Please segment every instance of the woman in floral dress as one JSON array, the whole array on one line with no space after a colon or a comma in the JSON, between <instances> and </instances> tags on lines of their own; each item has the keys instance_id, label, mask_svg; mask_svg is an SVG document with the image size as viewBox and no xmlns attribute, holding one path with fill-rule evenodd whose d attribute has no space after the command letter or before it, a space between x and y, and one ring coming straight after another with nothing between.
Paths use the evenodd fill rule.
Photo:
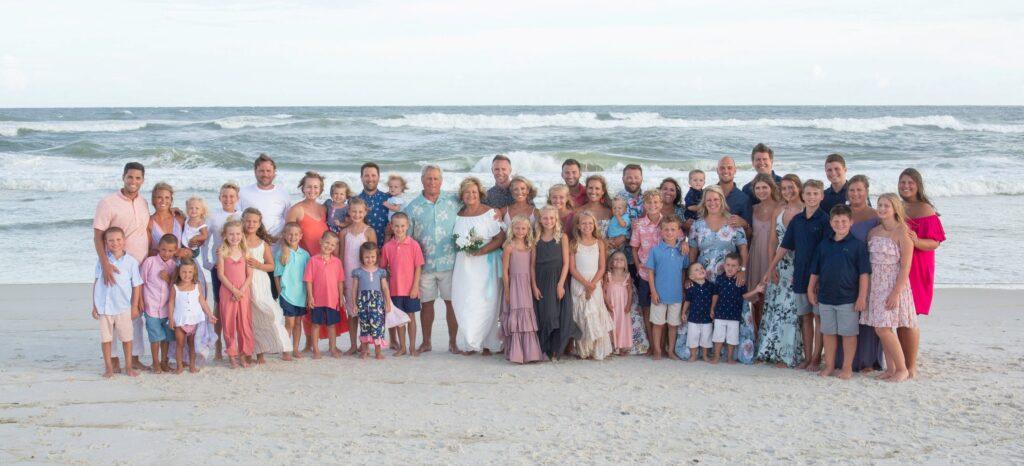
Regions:
<instances>
[{"instance_id":1,"label":"woman in floral dress","mask_svg":"<svg viewBox=\"0 0 1024 466\"><path fill-rule=\"evenodd\" d=\"M800 319L797 313L796 297L792 287L794 268L793 260L794 253L790 252L779 262L774 273L777 279L768 280L765 293L765 306L759 330L756 358L764 362L774 362L779 367L795 367L803 361L803 354ZM795 175L789 174L784 177L780 183L781 192L784 203L777 210L774 228L770 237L769 250L774 252L785 232L790 220L805 209L800 198L801 180Z\"/></svg>"}]
</instances>

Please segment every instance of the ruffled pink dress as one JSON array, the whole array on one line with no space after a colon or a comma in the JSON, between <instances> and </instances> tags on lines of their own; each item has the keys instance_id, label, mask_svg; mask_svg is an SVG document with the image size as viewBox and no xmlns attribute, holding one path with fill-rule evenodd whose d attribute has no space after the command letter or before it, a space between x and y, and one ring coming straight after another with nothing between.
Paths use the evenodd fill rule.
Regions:
<instances>
[{"instance_id":1,"label":"ruffled pink dress","mask_svg":"<svg viewBox=\"0 0 1024 466\"><path fill-rule=\"evenodd\" d=\"M538 326L532 293L530 260L531 252L513 249L510 256L509 273L509 298L507 304L503 304L500 319L506 359L511 362L520 364L544 360L537 334Z\"/></svg>"}]
</instances>

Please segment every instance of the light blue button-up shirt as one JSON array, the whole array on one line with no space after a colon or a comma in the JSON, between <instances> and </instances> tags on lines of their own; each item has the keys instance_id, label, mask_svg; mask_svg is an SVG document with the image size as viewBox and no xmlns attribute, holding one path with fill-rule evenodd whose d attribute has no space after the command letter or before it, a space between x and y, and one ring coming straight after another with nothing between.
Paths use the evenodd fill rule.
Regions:
<instances>
[{"instance_id":1,"label":"light blue button-up shirt","mask_svg":"<svg viewBox=\"0 0 1024 466\"><path fill-rule=\"evenodd\" d=\"M454 269L456 250L453 234L458 212L462 207L462 203L455 194L442 192L435 202L430 202L422 194L407 204L403 210L410 218L410 235L420 244L423 251L425 263L422 271L428 273L449 271Z\"/></svg>"},{"instance_id":2,"label":"light blue button-up shirt","mask_svg":"<svg viewBox=\"0 0 1024 466\"><path fill-rule=\"evenodd\" d=\"M135 258L128 254L123 254L121 258L115 258L112 253L108 251L106 259L111 264L118 269L118 273L114 274L115 281L114 285L107 285L102 278L102 267L98 261L96 265L95 274L96 281L94 295L94 305L100 315L117 315L131 310L131 301L133 288L143 284L139 263Z\"/></svg>"}]
</instances>

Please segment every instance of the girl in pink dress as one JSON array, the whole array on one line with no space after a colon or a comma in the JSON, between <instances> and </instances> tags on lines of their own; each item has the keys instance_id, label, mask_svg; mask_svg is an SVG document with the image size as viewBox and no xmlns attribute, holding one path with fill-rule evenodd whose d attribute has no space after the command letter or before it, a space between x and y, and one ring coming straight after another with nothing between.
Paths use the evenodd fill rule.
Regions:
<instances>
[{"instance_id":1,"label":"girl in pink dress","mask_svg":"<svg viewBox=\"0 0 1024 466\"><path fill-rule=\"evenodd\" d=\"M860 324L872 326L879 337L887 360L886 371L879 375L878 379L900 382L906 380L909 376L902 348L894 328L917 328L917 319L909 286L909 277L914 244L906 234L905 213L902 201L894 194L888 193L881 195L877 203L877 211L881 222L869 232L868 239L871 267L869 303L867 311L860 315Z\"/></svg>"},{"instance_id":2,"label":"girl in pink dress","mask_svg":"<svg viewBox=\"0 0 1024 466\"><path fill-rule=\"evenodd\" d=\"M614 326L612 332L612 341L618 355L627 355L632 347L633 343L632 326L632 320L629 312L632 305L632 281L628 272L626 255L618 250L609 257L610 267L605 279L604 296L606 306L611 313Z\"/></svg>"},{"instance_id":3,"label":"girl in pink dress","mask_svg":"<svg viewBox=\"0 0 1024 466\"><path fill-rule=\"evenodd\" d=\"M243 357L241 361L242 367L248 367L254 347L250 298L252 271L246 264L247 251L242 244L243 233L241 221L231 220L224 225L222 236L224 240L217 253L218 257L217 271L222 285L220 291L220 317L222 324L224 344L233 369L238 366L240 352Z\"/></svg>"},{"instance_id":4,"label":"girl in pink dress","mask_svg":"<svg viewBox=\"0 0 1024 466\"><path fill-rule=\"evenodd\" d=\"M900 174L898 187L900 196L905 204L907 215L908 235L914 244L913 258L911 263L909 280L917 315L928 315L933 297L935 266L935 251L946 238L939 216L930 200L925 193L923 178L916 169L908 168ZM916 375L916 359L920 336L918 328L898 328L899 337L906 359L907 366L911 379Z\"/></svg>"},{"instance_id":5,"label":"girl in pink dress","mask_svg":"<svg viewBox=\"0 0 1024 466\"><path fill-rule=\"evenodd\" d=\"M359 250L361 245L366 242L372 242L376 244L376 233L365 221L368 211L366 203L360 198L356 197L349 200L349 225L341 232L342 245L340 250L343 267L346 272L346 283L352 283L352 273L361 266L360 254ZM354 355L359 349L356 332L358 328L358 308L352 296L346 296L345 307L349 321L348 325L350 340L350 349L344 353L347 355Z\"/></svg>"},{"instance_id":6,"label":"girl in pink dress","mask_svg":"<svg viewBox=\"0 0 1024 466\"><path fill-rule=\"evenodd\" d=\"M500 322L506 359L511 362L520 364L545 360L537 335L538 325L533 303L534 276L531 265L532 253L536 243L529 218L518 215L511 219L509 228L510 233L503 247L503 272L504 300L500 316Z\"/></svg>"}]
</instances>

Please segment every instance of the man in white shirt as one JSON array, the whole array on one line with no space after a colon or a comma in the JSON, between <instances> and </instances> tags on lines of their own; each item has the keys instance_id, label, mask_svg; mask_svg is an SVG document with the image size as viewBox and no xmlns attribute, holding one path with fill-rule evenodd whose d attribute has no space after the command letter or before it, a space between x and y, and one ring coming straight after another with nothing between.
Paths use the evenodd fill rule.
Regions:
<instances>
[{"instance_id":1,"label":"man in white shirt","mask_svg":"<svg viewBox=\"0 0 1024 466\"><path fill-rule=\"evenodd\" d=\"M239 193L240 201L239 209L243 211L250 206L259 210L262 215L263 224L269 234L276 240L280 235L285 223L285 217L291 203L285 188L274 184L276 173L276 164L268 154L261 153L254 162L254 168L256 183L243 187Z\"/></svg>"}]
</instances>

